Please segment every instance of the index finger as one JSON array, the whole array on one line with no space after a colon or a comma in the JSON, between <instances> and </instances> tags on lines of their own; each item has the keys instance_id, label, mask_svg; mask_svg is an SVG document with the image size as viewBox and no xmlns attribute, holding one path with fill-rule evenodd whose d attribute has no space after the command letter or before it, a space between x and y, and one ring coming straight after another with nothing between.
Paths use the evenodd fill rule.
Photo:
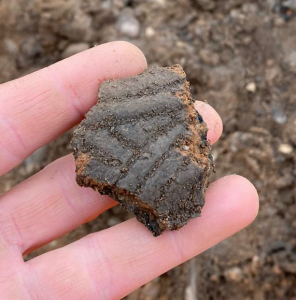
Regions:
<instances>
[{"instance_id":1,"label":"index finger","mask_svg":"<svg viewBox=\"0 0 296 300\"><path fill-rule=\"evenodd\" d=\"M19 79L0 85L0 172L0 176L14 167L34 151L54 139L73 126L82 119L84 115L97 101L97 89L101 82L110 79L121 78L134 75L143 71L147 66L146 60L142 52L132 44L125 42L113 42L98 46Z\"/></svg>"}]
</instances>

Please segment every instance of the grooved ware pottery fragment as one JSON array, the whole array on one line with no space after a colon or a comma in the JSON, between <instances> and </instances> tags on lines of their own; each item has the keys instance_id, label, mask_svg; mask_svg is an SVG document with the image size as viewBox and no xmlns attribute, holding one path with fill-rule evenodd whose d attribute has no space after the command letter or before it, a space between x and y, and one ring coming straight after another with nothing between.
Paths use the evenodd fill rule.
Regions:
<instances>
[{"instance_id":1,"label":"grooved ware pottery fragment","mask_svg":"<svg viewBox=\"0 0 296 300\"><path fill-rule=\"evenodd\" d=\"M205 193L213 166L209 143L207 139L207 126L202 117L194 108L193 101L185 73L179 64L168 68L153 67L136 76L102 83L99 90L99 101L87 114L74 133L72 144L76 165L76 179L79 186L90 187L99 192L110 196L129 212L133 212L138 220L142 223L156 236L160 235L164 230L173 230L181 228L191 219L200 216L205 200Z\"/></svg>"}]
</instances>

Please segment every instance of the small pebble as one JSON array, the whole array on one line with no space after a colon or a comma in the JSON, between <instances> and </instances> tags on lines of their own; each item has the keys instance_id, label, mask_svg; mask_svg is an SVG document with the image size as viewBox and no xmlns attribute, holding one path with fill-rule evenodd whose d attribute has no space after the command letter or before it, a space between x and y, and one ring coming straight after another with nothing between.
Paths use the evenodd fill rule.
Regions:
<instances>
[{"instance_id":1,"label":"small pebble","mask_svg":"<svg viewBox=\"0 0 296 300\"><path fill-rule=\"evenodd\" d=\"M188 146L184 146L183 150L184 149L186 151L190 150L189 149L189 147Z\"/></svg>"},{"instance_id":2,"label":"small pebble","mask_svg":"<svg viewBox=\"0 0 296 300\"><path fill-rule=\"evenodd\" d=\"M150 26L146 28L145 33L146 37L148 37L149 38L154 36L155 34L155 29L154 31L153 27L150 27Z\"/></svg>"},{"instance_id":3,"label":"small pebble","mask_svg":"<svg viewBox=\"0 0 296 300\"><path fill-rule=\"evenodd\" d=\"M260 261L260 259L256 254L252 259L251 265L251 269L253 274L257 274L259 272L261 264Z\"/></svg>"},{"instance_id":4,"label":"small pebble","mask_svg":"<svg viewBox=\"0 0 296 300\"><path fill-rule=\"evenodd\" d=\"M55 248L57 246L58 242L55 240L49 243L50 248Z\"/></svg>"},{"instance_id":5,"label":"small pebble","mask_svg":"<svg viewBox=\"0 0 296 300\"><path fill-rule=\"evenodd\" d=\"M278 149L279 151L280 152L284 154L291 154L293 151L293 147L289 144L281 144Z\"/></svg>"},{"instance_id":6,"label":"small pebble","mask_svg":"<svg viewBox=\"0 0 296 300\"><path fill-rule=\"evenodd\" d=\"M243 43L244 45L248 45L252 42L252 38L249 36L247 36L243 38Z\"/></svg>"},{"instance_id":7,"label":"small pebble","mask_svg":"<svg viewBox=\"0 0 296 300\"><path fill-rule=\"evenodd\" d=\"M213 149L212 152L213 161L216 161L219 155L219 152L215 149Z\"/></svg>"},{"instance_id":8,"label":"small pebble","mask_svg":"<svg viewBox=\"0 0 296 300\"><path fill-rule=\"evenodd\" d=\"M285 22L281 17L277 17L276 19L275 17L274 23L275 27L282 27L285 23Z\"/></svg>"},{"instance_id":9,"label":"small pebble","mask_svg":"<svg viewBox=\"0 0 296 300\"><path fill-rule=\"evenodd\" d=\"M249 83L248 83L246 87L246 90L251 93L255 93L257 88L255 83L253 82Z\"/></svg>"},{"instance_id":10,"label":"small pebble","mask_svg":"<svg viewBox=\"0 0 296 300\"><path fill-rule=\"evenodd\" d=\"M11 181L6 182L4 183L3 192L7 192L9 190L13 187L13 185Z\"/></svg>"},{"instance_id":11,"label":"small pebble","mask_svg":"<svg viewBox=\"0 0 296 300\"><path fill-rule=\"evenodd\" d=\"M112 1L108 0L103 2L102 1L101 8L105 10L109 10L112 9Z\"/></svg>"},{"instance_id":12,"label":"small pebble","mask_svg":"<svg viewBox=\"0 0 296 300\"><path fill-rule=\"evenodd\" d=\"M287 120L287 116L284 111L280 108L279 107L275 107L272 109L272 113L273 119L274 119L276 123L281 124L285 124Z\"/></svg>"},{"instance_id":13,"label":"small pebble","mask_svg":"<svg viewBox=\"0 0 296 300\"><path fill-rule=\"evenodd\" d=\"M26 38L24 42L22 45L22 51L28 58L32 58L39 54L41 50L39 42L36 38L32 36L27 39Z\"/></svg>"},{"instance_id":14,"label":"small pebble","mask_svg":"<svg viewBox=\"0 0 296 300\"><path fill-rule=\"evenodd\" d=\"M267 67L273 67L276 63L277 62L273 59L268 59L266 63Z\"/></svg>"},{"instance_id":15,"label":"small pebble","mask_svg":"<svg viewBox=\"0 0 296 300\"><path fill-rule=\"evenodd\" d=\"M211 0L195 0L195 1L199 6L200 8L201 6L202 10L207 11L214 10L217 5L215 1Z\"/></svg>"},{"instance_id":16,"label":"small pebble","mask_svg":"<svg viewBox=\"0 0 296 300\"><path fill-rule=\"evenodd\" d=\"M217 274L213 274L210 276L210 280L213 282L218 283L219 281L219 276Z\"/></svg>"},{"instance_id":17,"label":"small pebble","mask_svg":"<svg viewBox=\"0 0 296 300\"><path fill-rule=\"evenodd\" d=\"M272 268L272 272L276 275L281 275L282 273L282 271L279 265L274 265Z\"/></svg>"},{"instance_id":18,"label":"small pebble","mask_svg":"<svg viewBox=\"0 0 296 300\"><path fill-rule=\"evenodd\" d=\"M89 44L87 43L76 43L68 46L64 51L62 55L62 57L63 59L71 56L86 50L90 48Z\"/></svg>"},{"instance_id":19,"label":"small pebble","mask_svg":"<svg viewBox=\"0 0 296 300\"><path fill-rule=\"evenodd\" d=\"M114 226L120 223L120 219L116 217L110 217L107 222L107 225L110 227Z\"/></svg>"},{"instance_id":20,"label":"small pebble","mask_svg":"<svg viewBox=\"0 0 296 300\"><path fill-rule=\"evenodd\" d=\"M193 288L190 284L190 286L187 286L185 292L185 300L196 300L196 298L194 294L195 294L193 290Z\"/></svg>"},{"instance_id":21,"label":"small pebble","mask_svg":"<svg viewBox=\"0 0 296 300\"><path fill-rule=\"evenodd\" d=\"M285 61L291 69L296 69L296 51L294 51L286 55Z\"/></svg>"},{"instance_id":22,"label":"small pebble","mask_svg":"<svg viewBox=\"0 0 296 300\"><path fill-rule=\"evenodd\" d=\"M119 30L122 34L126 35L132 38L134 38L138 36L140 32L140 24L139 22L134 16L130 15L123 15L121 16L120 16L118 21L117 26Z\"/></svg>"},{"instance_id":23,"label":"small pebble","mask_svg":"<svg viewBox=\"0 0 296 300\"><path fill-rule=\"evenodd\" d=\"M166 0L154 0L154 2L160 6L165 7L167 3L166 4Z\"/></svg>"},{"instance_id":24,"label":"small pebble","mask_svg":"<svg viewBox=\"0 0 296 300\"><path fill-rule=\"evenodd\" d=\"M226 270L225 275L225 277L228 279L226 280L237 282L241 281L243 277L242 270L238 267L233 267L233 268Z\"/></svg>"},{"instance_id":25,"label":"small pebble","mask_svg":"<svg viewBox=\"0 0 296 300\"><path fill-rule=\"evenodd\" d=\"M177 41L176 43L177 47L184 48L186 47L186 43L185 43L181 41Z\"/></svg>"},{"instance_id":26,"label":"small pebble","mask_svg":"<svg viewBox=\"0 0 296 300\"><path fill-rule=\"evenodd\" d=\"M19 49L19 48L16 42L11 39L6 38L8 39L4 39L4 45L6 49L6 51L7 53L12 55L16 55Z\"/></svg>"},{"instance_id":27,"label":"small pebble","mask_svg":"<svg viewBox=\"0 0 296 300\"><path fill-rule=\"evenodd\" d=\"M218 54L211 51L207 49L202 49L199 53L199 57L202 62L206 64L211 66L215 66L219 64L219 59L220 59Z\"/></svg>"}]
</instances>

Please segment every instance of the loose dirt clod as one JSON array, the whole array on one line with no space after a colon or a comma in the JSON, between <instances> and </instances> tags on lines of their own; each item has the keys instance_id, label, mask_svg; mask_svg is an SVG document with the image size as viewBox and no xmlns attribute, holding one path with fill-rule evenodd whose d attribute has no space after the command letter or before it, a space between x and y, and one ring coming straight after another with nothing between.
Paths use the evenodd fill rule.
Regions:
<instances>
[{"instance_id":1,"label":"loose dirt clod","mask_svg":"<svg viewBox=\"0 0 296 300\"><path fill-rule=\"evenodd\" d=\"M136 76L124 79L105 82L100 86L99 95L99 102L87 113L86 117L75 131L72 141L72 145L76 162L76 179L79 186L91 187L103 194L109 195L117 201L127 210L134 213L139 221L143 223L156 237L166 229L173 230L183 227L190 219L200 216L201 210L204 204L204 195L213 166L210 150L210 146L207 140L207 127L202 117L194 108L193 103L185 73L179 65L168 68L151 68Z\"/></svg>"}]
</instances>

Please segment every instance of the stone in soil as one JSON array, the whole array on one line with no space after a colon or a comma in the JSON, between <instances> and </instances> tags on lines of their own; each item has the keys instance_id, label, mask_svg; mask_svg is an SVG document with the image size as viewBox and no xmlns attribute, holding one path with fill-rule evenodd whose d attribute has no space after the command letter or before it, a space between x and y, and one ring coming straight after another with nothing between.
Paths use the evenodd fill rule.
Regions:
<instances>
[{"instance_id":1,"label":"stone in soil","mask_svg":"<svg viewBox=\"0 0 296 300\"><path fill-rule=\"evenodd\" d=\"M194 102L189 90L189 84L186 80L186 74L179 65L168 68L153 67L134 77L105 82L100 86L98 103L87 113L86 117L74 132L72 143L76 164L76 180L80 186L91 187L99 192L110 196L120 203L126 210L135 214L138 220L144 224L156 237L166 230L173 230L181 228L191 219L200 216L205 200L205 193L213 166L209 143L207 139L207 126L200 114L194 108Z\"/></svg>"}]
</instances>

